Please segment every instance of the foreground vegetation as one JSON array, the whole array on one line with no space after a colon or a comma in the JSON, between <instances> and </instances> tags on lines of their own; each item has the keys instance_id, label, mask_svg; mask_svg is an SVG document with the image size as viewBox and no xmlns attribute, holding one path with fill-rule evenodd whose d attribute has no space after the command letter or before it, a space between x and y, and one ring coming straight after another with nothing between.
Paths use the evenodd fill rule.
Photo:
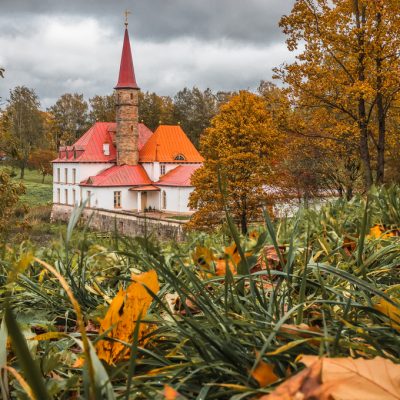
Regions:
<instances>
[{"instance_id":1,"label":"foreground vegetation","mask_svg":"<svg viewBox=\"0 0 400 400\"><path fill-rule=\"evenodd\" d=\"M303 210L295 219L272 222L265 213L265 224L246 238L239 237L228 216L228 235L195 235L185 243L157 244L149 238L128 239L112 235L100 238L84 229L74 230L79 211L72 218L63 238L44 248L36 248L28 242L8 247L1 261L2 317L0 336L1 391L4 398L119 398L132 399L177 398L200 399L255 398L266 394L304 368L299 355L363 358L378 361L381 357L395 363L400 361L399 312L400 264L400 240L397 229L400 225L400 188L394 187L370 193L368 203L361 197L349 202L341 201L324 207L320 212ZM144 282L146 291L131 283L132 278ZM150 280L139 272L156 271ZM131 284L137 287L130 293Z\"/></svg>"}]
</instances>

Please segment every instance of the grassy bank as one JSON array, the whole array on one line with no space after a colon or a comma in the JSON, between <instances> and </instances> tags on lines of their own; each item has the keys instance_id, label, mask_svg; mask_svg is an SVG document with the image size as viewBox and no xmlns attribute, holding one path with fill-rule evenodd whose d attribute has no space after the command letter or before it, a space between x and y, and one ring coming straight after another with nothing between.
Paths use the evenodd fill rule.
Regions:
<instances>
[{"instance_id":1,"label":"grassy bank","mask_svg":"<svg viewBox=\"0 0 400 400\"><path fill-rule=\"evenodd\" d=\"M255 399L267 393L305 368L298 355L319 356L339 360L344 357L374 361L381 357L394 365L400 361L399 289L400 285L400 240L398 229L400 225L399 188L371 193L368 204L362 197L325 206L320 212L303 210L296 219L271 222L268 217L249 238L243 238L232 228L230 238L198 234L185 244L160 244L141 238L131 239L114 236L106 240L81 230L74 232L71 223L63 240L35 250L30 245L10 247L1 262L0 280L11 282L1 300L3 310L8 302L14 312L8 315L7 323L15 349L20 348L25 339L18 339L18 329L28 338L26 351L8 351L7 364L21 373L40 398L167 399ZM16 398L26 391L10 374L7 388ZM131 294L132 274L154 290L146 293L139 285ZM138 273L156 270L159 290L154 283ZM0 354L6 354L5 340L0 340ZM40 369L31 359L40 360ZM140 315L147 301L146 312Z\"/></svg>"}]
</instances>

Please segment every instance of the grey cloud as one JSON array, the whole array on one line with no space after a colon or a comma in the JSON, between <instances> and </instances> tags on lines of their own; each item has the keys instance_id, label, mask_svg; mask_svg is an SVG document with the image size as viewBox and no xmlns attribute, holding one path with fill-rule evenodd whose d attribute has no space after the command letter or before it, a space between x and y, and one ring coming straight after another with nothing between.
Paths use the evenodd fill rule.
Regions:
<instances>
[{"instance_id":1,"label":"grey cloud","mask_svg":"<svg viewBox=\"0 0 400 400\"><path fill-rule=\"evenodd\" d=\"M256 87L261 79L271 79L272 68L294 57L287 50L277 25L281 14L290 10L292 0L153 0L127 1L71 0L62 2L53 0L30 1L16 0L1 0L0 31L0 65L6 68L5 79L0 79L0 96L4 101L10 89L18 85L24 85L36 89L44 107L51 105L64 92L81 92L88 98L94 95L111 93L117 78L123 34L121 11L128 6L134 11L130 21L130 33L136 73L139 84L144 91L154 91L162 95L173 95L185 86L197 86L203 89L209 87L215 90L236 90Z\"/></svg>"},{"instance_id":2,"label":"grey cloud","mask_svg":"<svg viewBox=\"0 0 400 400\"><path fill-rule=\"evenodd\" d=\"M49 14L89 16L99 18L105 25L118 29L122 23L122 13L127 7L133 11L130 17L131 26L138 39L146 39L162 41L167 41L177 37L188 36L210 40L225 38L236 40L263 43L269 43L282 38L278 24L279 20L282 15L289 12L295 0L139 0L135 1L127 0L114 1L110 0L71 0L67 1L53 0L2 0L1 10L3 15L7 14L15 18L24 14Z\"/></svg>"}]
</instances>

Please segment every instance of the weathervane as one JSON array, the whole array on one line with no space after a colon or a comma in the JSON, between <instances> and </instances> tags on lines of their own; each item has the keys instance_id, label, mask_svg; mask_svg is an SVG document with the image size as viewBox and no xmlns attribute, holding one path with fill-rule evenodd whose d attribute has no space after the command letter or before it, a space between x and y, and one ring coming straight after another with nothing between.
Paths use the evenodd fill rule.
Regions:
<instances>
[{"instance_id":1,"label":"weathervane","mask_svg":"<svg viewBox=\"0 0 400 400\"><path fill-rule=\"evenodd\" d=\"M127 28L128 24L128 17L130 13L131 15L131 13L127 8L124 13L125 17L125 25Z\"/></svg>"}]
</instances>

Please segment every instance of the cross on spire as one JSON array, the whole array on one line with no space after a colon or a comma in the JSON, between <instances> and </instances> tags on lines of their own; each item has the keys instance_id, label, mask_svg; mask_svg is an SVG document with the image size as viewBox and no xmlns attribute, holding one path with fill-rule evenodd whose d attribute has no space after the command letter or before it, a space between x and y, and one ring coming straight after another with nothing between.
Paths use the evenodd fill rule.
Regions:
<instances>
[{"instance_id":1,"label":"cross on spire","mask_svg":"<svg viewBox=\"0 0 400 400\"><path fill-rule=\"evenodd\" d=\"M125 17L125 25L127 28L128 24L128 17L130 13L131 15L131 10L130 12L127 8L124 13Z\"/></svg>"}]
</instances>

